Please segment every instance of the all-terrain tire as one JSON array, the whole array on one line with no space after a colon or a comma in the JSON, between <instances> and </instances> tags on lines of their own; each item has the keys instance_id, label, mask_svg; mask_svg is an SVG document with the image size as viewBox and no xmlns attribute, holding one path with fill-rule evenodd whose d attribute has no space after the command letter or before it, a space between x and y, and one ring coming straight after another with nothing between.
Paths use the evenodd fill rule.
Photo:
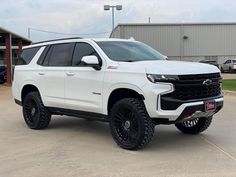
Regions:
<instances>
[{"instance_id":1,"label":"all-terrain tire","mask_svg":"<svg viewBox=\"0 0 236 177\"><path fill-rule=\"evenodd\" d=\"M175 124L175 125L178 129L184 133L189 134L198 134L206 130L210 125L212 121L212 116L210 117L198 118L193 120L189 120L185 122Z\"/></svg>"},{"instance_id":2,"label":"all-terrain tire","mask_svg":"<svg viewBox=\"0 0 236 177\"><path fill-rule=\"evenodd\" d=\"M110 117L110 127L113 138L117 144L121 147L125 149L132 150L137 150L142 148L148 144L152 139L154 132L155 127L154 123L147 113L145 106L142 100L135 98L127 98L120 100L116 103L114 105L111 110L109 117Z\"/></svg>"},{"instance_id":3,"label":"all-terrain tire","mask_svg":"<svg viewBox=\"0 0 236 177\"><path fill-rule=\"evenodd\" d=\"M49 112L44 106L39 93L37 92L30 92L30 93L26 95L23 101L23 113L24 119L29 128L34 129L43 129L47 127L50 122L51 118L51 114Z\"/></svg>"}]
</instances>

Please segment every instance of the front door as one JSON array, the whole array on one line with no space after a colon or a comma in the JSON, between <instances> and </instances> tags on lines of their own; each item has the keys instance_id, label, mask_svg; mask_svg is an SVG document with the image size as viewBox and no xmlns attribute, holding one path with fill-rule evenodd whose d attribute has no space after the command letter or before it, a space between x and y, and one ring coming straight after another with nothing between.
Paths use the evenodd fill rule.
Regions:
<instances>
[{"instance_id":1,"label":"front door","mask_svg":"<svg viewBox=\"0 0 236 177\"><path fill-rule=\"evenodd\" d=\"M81 61L82 57L86 56L93 55L97 56L100 64L102 64L102 60L94 48L90 44L83 42L81 42L76 44L74 51L72 62L72 66L66 68L65 79L65 105L67 109L77 110L82 111L91 112L102 113L102 95L103 83L104 73L103 66L101 70L95 70L94 68L83 65Z\"/></svg>"}]
</instances>

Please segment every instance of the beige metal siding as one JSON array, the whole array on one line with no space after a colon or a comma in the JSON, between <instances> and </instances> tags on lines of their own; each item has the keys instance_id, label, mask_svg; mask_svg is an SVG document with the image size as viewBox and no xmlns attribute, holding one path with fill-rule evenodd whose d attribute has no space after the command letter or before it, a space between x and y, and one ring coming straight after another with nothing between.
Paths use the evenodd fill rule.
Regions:
<instances>
[{"instance_id":1,"label":"beige metal siding","mask_svg":"<svg viewBox=\"0 0 236 177\"><path fill-rule=\"evenodd\" d=\"M124 38L128 39L128 38L132 37L136 40L141 41L151 46L165 55L178 56L180 55L180 30L179 26L173 26L171 29L167 26L159 26L158 28L155 26L124 26Z\"/></svg>"},{"instance_id":2,"label":"beige metal siding","mask_svg":"<svg viewBox=\"0 0 236 177\"><path fill-rule=\"evenodd\" d=\"M211 56L232 55L236 55L236 25L187 25L185 26L184 27L184 35L188 36L188 39L183 39L184 41L184 55L187 56Z\"/></svg>"},{"instance_id":3,"label":"beige metal siding","mask_svg":"<svg viewBox=\"0 0 236 177\"><path fill-rule=\"evenodd\" d=\"M218 24L152 24L150 25L146 24L142 24L130 25L128 24L122 25L114 31L111 37L128 38L132 37L139 41L141 41L151 46L165 55L173 58L175 57L184 58L188 56L190 57L219 56L236 56L236 23L228 24ZM188 38L184 40L183 36L187 36Z\"/></svg>"}]
</instances>

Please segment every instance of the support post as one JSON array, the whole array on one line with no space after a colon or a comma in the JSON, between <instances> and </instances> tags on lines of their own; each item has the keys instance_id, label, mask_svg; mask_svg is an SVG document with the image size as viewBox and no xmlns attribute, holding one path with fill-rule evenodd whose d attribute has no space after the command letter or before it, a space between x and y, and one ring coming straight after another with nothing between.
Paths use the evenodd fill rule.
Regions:
<instances>
[{"instance_id":1,"label":"support post","mask_svg":"<svg viewBox=\"0 0 236 177\"><path fill-rule=\"evenodd\" d=\"M112 8L112 32L114 29L114 10L115 6L110 7Z\"/></svg>"},{"instance_id":2,"label":"support post","mask_svg":"<svg viewBox=\"0 0 236 177\"><path fill-rule=\"evenodd\" d=\"M5 39L6 53L6 59L7 75L7 83L10 84L11 84L12 80L12 62L11 57L12 59L11 55L12 51L11 50L11 33L10 35L9 33L5 35Z\"/></svg>"},{"instance_id":3,"label":"support post","mask_svg":"<svg viewBox=\"0 0 236 177\"><path fill-rule=\"evenodd\" d=\"M21 38L18 42L18 57L22 52L22 44L23 46L22 42Z\"/></svg>"}]
</instances>

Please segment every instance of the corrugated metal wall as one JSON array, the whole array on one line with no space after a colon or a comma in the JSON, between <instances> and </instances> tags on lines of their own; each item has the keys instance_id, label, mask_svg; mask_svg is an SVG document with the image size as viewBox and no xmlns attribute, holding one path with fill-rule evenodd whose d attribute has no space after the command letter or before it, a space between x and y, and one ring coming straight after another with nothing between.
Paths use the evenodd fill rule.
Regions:
<instances>
[{"instance_id":1,"label":"corrugated metal wall","mask_svg":"<svg viewBox=\"0 0 236 177\"><path fill-rule=\"evenodd\" d=\"M184 40L184 55L187 56L211 56L218 55L216 56L225 55L236 55L236 25L187 25L182 29L184 30L183 34L190 37L186 40Z\"/></svg>"},{"instance_id":2,"label":"corrugated metal wall","mask_svg":"<svg viewBox=\"0 0 236 177\"><path fill-rule=\"evenodd\" d=\"M120 25L115 29L111 35L111 37L122 38L128 39L128 38L132 37L139 41L146 43L159 51L165 55L174 58L196 57L217 56L236 56L236 24L152 24L150 25L146 24L142 24L132 25L126 24L124 25ZM186 39L182 38L186 35Z\"/></svg>"},{"instance_id":3,"label":"corrugated metal wall","mask_svg":"<svg viewBox=\"0 0 236 177\"><path fill-rule=\"evenodd\" d=\"M167 26L157 26L159 27L153 26L124 26L124 36L120 36L123 38L128 38L132 37L136 40L141 41L149 45L163 53L164 55L179 56L180 54L180 27L178 26L169 27Z\"/></svg>"}]
</instances>

